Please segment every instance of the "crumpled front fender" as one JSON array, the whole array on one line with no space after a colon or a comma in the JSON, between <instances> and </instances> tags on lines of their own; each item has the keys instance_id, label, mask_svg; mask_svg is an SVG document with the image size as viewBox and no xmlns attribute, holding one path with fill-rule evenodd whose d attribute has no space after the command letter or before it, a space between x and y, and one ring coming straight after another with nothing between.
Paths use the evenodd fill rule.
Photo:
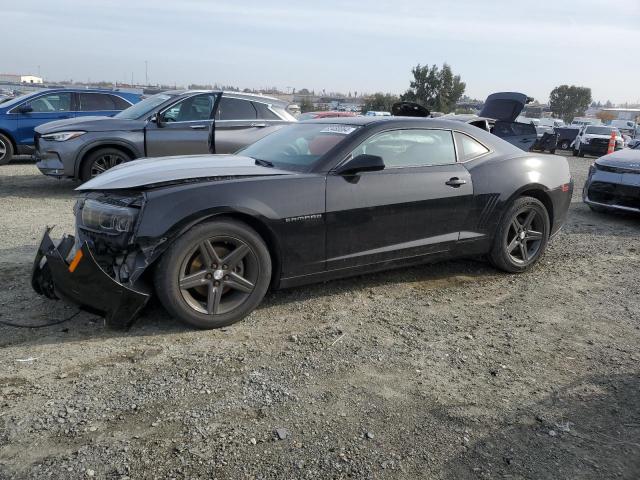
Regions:
<instances>
[{"instance_id":1,"label":"crumpled front fender","mask_svg":"<svg viewBox=\"0 0 640 480\"><path fill-rule=\"evenodd\" d=\"M86 242L76 252L72 261L68 263L67 258L75 242L75 237L66 235L56 246L49 234L51 229L49 227L44 234L34 260L31 283L34 290L39 294L54 299L61 299L75 304L83 309L103 316L110 327L129 327L150 298L149 289L139 282L134 289L117 282L99 266Z\"/></svg>"}]
</instances>

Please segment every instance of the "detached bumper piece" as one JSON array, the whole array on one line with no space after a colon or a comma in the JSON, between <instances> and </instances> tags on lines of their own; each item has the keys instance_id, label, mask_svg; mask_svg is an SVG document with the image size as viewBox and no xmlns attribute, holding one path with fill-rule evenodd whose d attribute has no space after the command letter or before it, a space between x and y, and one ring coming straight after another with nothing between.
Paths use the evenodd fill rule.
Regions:
<instances>
[{"instance_id":1,"label":"detached bumper piece","mask_svg":"<svg viewBox=\"0 0 640 480\"><path fill-rule=\"evenodd\" d=\"M61 299L75 304L87 311L104 316L109 327L128 328L151 297L149 292L135 290L125 286L112 278L98 265L86 242L82 246L76 253L72 261L68 263L66 259L75 242L74 236L65 236L57 245L51 240L48 228L43 236L34 261L31 284L34 290L39 294L52 299Z\"/></svg>"}]
</instances>

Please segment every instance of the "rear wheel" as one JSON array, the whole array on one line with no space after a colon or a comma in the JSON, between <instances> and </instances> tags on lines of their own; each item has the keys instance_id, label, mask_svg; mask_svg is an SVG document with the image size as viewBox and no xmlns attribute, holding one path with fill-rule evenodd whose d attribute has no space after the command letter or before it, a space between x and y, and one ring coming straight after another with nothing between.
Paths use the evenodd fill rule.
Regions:
<instances>
[{"instance_id":1,"label":"rear wheel","mask_svg":"<svg viewBox=\"0 0 640 480\"><path fill-rule=\"evenodd\" d=\"M550 227L549 215L544 205L534 197L519 197L506 212L496 233L492 250L489 257L494 266L508 272L515 273L523 272L536 263L543 253L548 242Z\"/></svg>"},{"instance_id":2,"label":"rear wheel","mask_svg":"<svg viewBox=\"0 0 640 480\"><path fill-rule=\"evenodd\" d=\"M195 327L206 329L223 327L241 320L257 307L266 293L270 283L272 266L268 249L259 235L247 225L233 220L221 220L195 226L176 241L164 254L155 272L154 283L160 301L171 315Z\"/></svg>"},{"instance_id":3,"label":"rear wheel","mask_svg":"<svg viewBox=\"0 0 640 480\"><path fill-rule=\"evenodd\" d=\"M569 150L570 148L570 142L567 140L565 140L560 143L560 148L564 150Z\"/></svg>"},{"instance_id":4,"label":"rear wheel","mask_svg":"<svg viewBox=\"0 0 640 480\"><path fill-rule=\"evenodd\" d=\"M10 139L4 135L0 134L0 165L4 165L9 163L12 159L14 154L13 145Z\"/></svg>"},{"instance_id":5,"label":"rear wheel","mask_svg":"<svg viewBox=\"0 0 640 480\"><path fill-rule=\"evenodd\" d=\"M583 157L585 156L585 152L580 148L578 150L578 156L582 158Z\"/></svg>"},{"instance_id":6,"label":"rear wheel","mask_svg":"<svg viewBox=\"0 0 640 480\"><path fill-rule=\"evenodd\" d=\"M130 156L120 149L114 148L103 148L93 152L83 161L80 173L80 177L81 181L85 182L113 167L131 160Z\"/></svg>"}]
</instances>

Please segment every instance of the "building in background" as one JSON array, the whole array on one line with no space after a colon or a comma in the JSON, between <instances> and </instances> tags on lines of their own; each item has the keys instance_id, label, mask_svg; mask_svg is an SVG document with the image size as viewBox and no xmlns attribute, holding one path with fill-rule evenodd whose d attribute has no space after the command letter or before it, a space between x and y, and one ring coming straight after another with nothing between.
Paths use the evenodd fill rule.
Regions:
<instances>
[{"instance_id":1,"label":"building in background","mask_svg":"<svg viewBox=\"0 0 640 480\"><path fill-rule=\"evenodd\" d=\"M21 83L32 84L43 84L43 78L36 76L31 75L11 74L0 74L0 82L9 83L16 83L23 84Z\"/></svg>"}]
</instances>

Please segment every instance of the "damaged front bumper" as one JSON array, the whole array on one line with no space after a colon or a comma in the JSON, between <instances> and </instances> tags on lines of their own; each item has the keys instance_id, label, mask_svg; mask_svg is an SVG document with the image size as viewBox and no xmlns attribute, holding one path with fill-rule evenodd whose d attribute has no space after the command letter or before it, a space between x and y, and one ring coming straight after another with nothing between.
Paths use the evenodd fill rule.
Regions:
<instances>
[{"instance_id":1,"label":"damaged front bumper","mask_svg":"<svg viewBox=\"0 0 640 480\"><path fill-rule=\"evenodd\" d=\"M118 282L110 276L100 267L86 242L77 250L71 262L66 261L75 243L75 238L67 234L58 244L54 244L49 234L51 229L47 228L43 236L34 261L31 283L34 290L39 294L54 299L61 299L76 304L83 309L103 316L108 326L124 328L129 326L149 300L150 292L141 284L132 289Z\"/></svg>"}]
</instances>

